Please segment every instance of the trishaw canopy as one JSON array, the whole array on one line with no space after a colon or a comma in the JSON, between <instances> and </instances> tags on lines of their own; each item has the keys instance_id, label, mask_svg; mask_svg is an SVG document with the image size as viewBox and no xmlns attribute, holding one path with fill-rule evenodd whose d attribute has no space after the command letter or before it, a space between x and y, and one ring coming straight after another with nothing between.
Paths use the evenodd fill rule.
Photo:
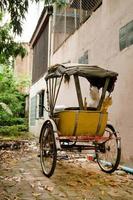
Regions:
<instances>
[{"instance_id":1,"label":"trishaw canopy","mask_svg":"<svg viewBox=\"0 0 133 200\"><path fill-rule=\"evenodd\" d=\"M56 64L50 68L49 69L47 74L45 78L46 82L48 79L61 77L65 75L69 76L73 75L77 75L83 77L84 77L89 81L92 86L96 86L99 89L103 87L104 87L106 79L108 78L110 79L107 90L108 92L112 92L114 88L114 84L117 78L118 74L118 73L101 68L97 66L92 66L85 64L69 64L64 65L60 64Z\"/></svg>"}]
</instances>

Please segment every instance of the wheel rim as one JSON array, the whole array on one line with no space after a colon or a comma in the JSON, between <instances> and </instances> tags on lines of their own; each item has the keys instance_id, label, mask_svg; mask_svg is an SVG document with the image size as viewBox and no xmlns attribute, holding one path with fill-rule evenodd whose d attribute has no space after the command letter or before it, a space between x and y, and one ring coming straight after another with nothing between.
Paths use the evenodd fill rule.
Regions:
<instances>
[{"instance_id":1,"label":"wheel rim","mask_svg":"<svg viewBox=\"0 0 133 200\"><path fill-rule=\"evenodd\" d=\"M40 156L42 169L45 175L51 175L51 173L53 169L53 163L55 159L55 148L54 148L55 146L53 134L51 134L51 131L49 127L47 127L44 131L42 135L40 146Z\"/></svg>"},{"instance_id":2,"label":"wheel rim","mask_svg":"<svg viewBox=\"0 0 133 200\"><path fill-rule=\"evenodd\" d=\"M111 132L113 131L107 127L104 134L104 137L107 138L106 141L101 144L99 144L99 147L97 153L97 160L99 165L103 171L108 172L112 172L117 168L118 164L117 162L118 158L118 144L117 139L115 133Z\"/></svg>"}]
</instances>

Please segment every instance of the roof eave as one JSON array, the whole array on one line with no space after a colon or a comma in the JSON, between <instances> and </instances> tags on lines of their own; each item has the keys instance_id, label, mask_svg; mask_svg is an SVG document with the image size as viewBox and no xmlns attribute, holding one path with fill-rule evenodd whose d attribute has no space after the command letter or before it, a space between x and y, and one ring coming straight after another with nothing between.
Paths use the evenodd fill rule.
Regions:
<instances>
[{"instance_id":1,"label":"roof eave","mask_svg":"<svg viewBox=\"0 0 133 200\"><path fill-rule=\"evenodd\" d=\"M34 46L41 34L44 26L45 26L47 22L49 17L53 12L53 6L51 5L49 6L45 6L42 12L37 24L32 36L30 42L29 42L31 47L35 47Z\"/></svg>"}]
</instances>

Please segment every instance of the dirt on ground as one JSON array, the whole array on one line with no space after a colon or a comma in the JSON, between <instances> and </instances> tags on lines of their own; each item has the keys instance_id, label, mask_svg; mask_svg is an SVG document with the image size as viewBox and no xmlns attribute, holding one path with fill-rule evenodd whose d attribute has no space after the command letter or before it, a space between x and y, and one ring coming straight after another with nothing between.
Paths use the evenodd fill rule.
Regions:
<instances>
[{"instance_id":1,"label":"dirt on ground","mask_svg":"<svg viewBox=\"0 0 133 200\"><path fill-rule=\"evenodd\" d=\"M56 169L53 176L50 178L45 177L42 173L40 163L40 159L38 156L38 148L35 141L25 143L20 148L12 149L1 149L0 152L0 200L133 200L133 175L124 172L119 170L112 174L106 174L99 169L97 163L92 162L85 159L86 158L76 153L71 159L63 160L59 160L57 163Z\"/></svg>"}]
</instances>

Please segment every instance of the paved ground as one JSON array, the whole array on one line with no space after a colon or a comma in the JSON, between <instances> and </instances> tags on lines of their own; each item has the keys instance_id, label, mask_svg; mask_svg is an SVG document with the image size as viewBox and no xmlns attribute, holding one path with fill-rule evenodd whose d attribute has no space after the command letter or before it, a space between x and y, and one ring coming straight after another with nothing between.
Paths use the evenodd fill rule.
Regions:
<instances>
[{"instance_id":1,"label":"paved ground","mask_svg":"<svg viewBox=\"0 0 133 200\"><path fill-rule=\"evenodd\" d=\"M122 172L118 172L111 175L106 174L100 171L96 164L91 163L80 160L78 161L74 160L68 161L70 160L65 160L57 162L57 167L54 174L50 179L45 177L42 173L41 170L39 159L37 156L38 153L35 145L31 145L31 147L22 148L21 150L11 151L0 151L0 200L133 200L133 176Z\"/></svg>"}]
</instances>

